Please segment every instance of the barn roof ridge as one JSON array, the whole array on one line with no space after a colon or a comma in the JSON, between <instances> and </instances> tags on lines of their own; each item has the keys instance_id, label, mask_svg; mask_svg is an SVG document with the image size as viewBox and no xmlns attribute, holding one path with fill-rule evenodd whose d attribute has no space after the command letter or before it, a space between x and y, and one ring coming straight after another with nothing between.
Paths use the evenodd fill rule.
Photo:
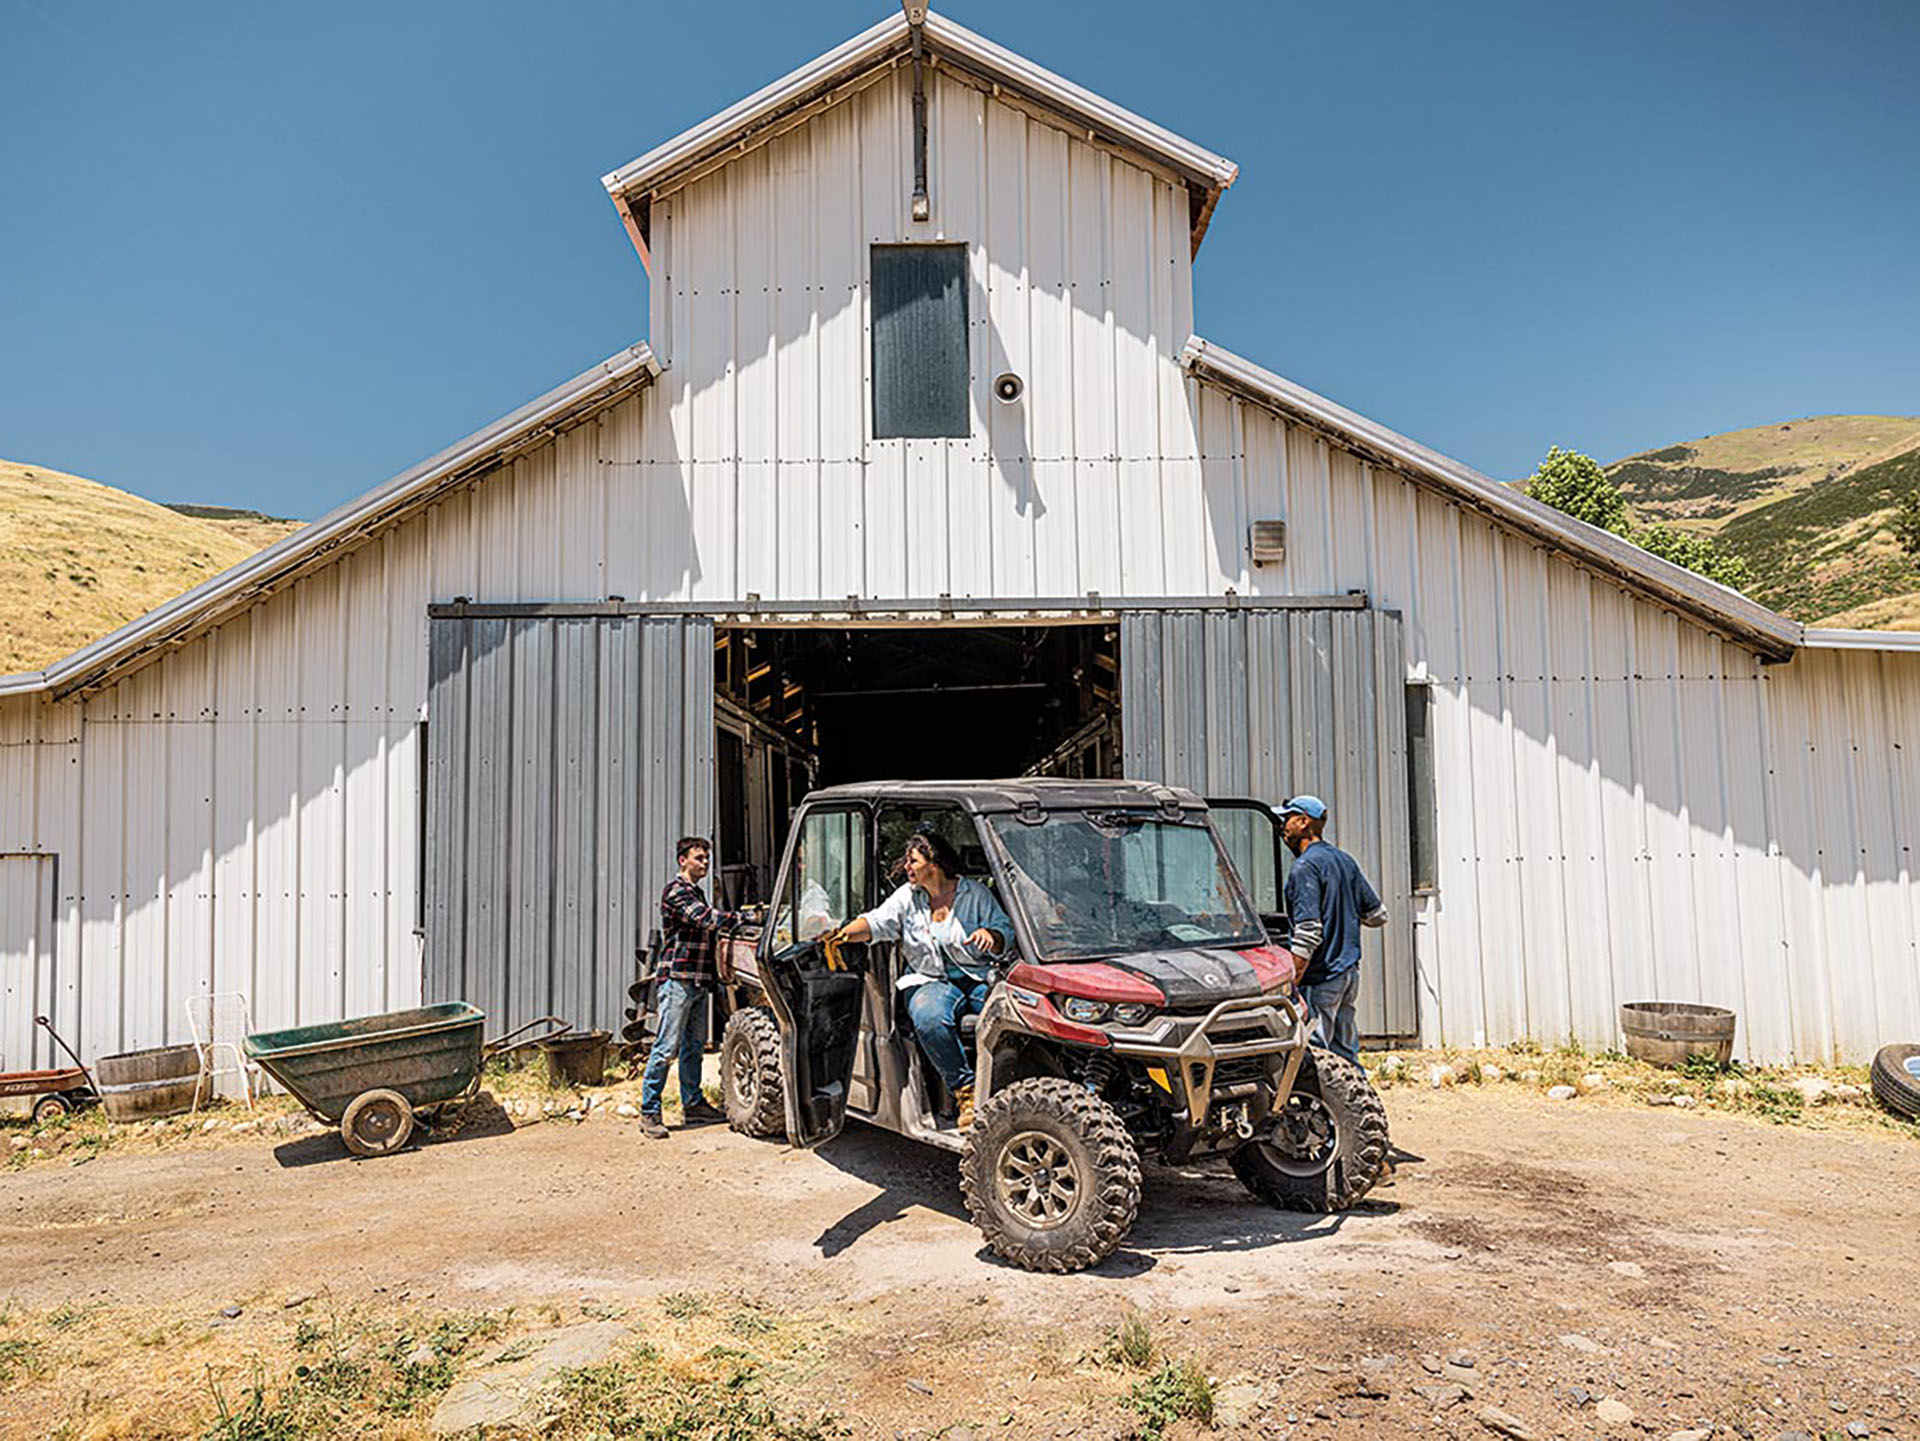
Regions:
<instances>
[{"instance_id":1,"label":"barn roof ridge","mask_svg":"<svg viewBox=\"0 0 1920 1441\"><path fill-rule=\"evenodd\" d=\"M1585 523L1299 385L1195 334L1186 342L1181 365L1196 378L1327 435L1364 458L1398 472L1653 599L1686 614L1769 659L1786 659L1805 642L1802 624L1732 589L1656 556L1621 537Z\"/></svg>"},{"instance_id":2,"label":"barn roof ridge","mask_svg":"<svg viewBox=\"0 0 1920 1441\"><path fill-rule=\"evenodd\" d=\"M647 196L681 183L751 146L769 139L841 97L862 78L900 63L910 53L911 29L903 12L880 22L604 176L602 182L646 255ZM1220 194L1233 183L1239 167L1233 162L936 13L928 13L923 28L924 49L936 65L947 65L1053 114L1108 145L1146 157L1181 176L1189 187L1191 245L1198 247Z\"/></svg>"}]
</instances>

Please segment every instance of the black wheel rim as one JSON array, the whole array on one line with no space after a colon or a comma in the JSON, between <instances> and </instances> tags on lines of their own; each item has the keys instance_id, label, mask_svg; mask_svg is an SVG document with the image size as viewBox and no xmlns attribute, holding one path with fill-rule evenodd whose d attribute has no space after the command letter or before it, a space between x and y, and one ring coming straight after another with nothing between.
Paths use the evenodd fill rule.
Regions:
<instances>
[{"instance_id":1,"label":"black wheel rim","mask_svg":"<svg viewBox=\"0 0 1920 1441\"><path fill-rule=\"evenodd\" d=\"M1331 1110L1319 1096L1296 1090L1290 1095L1286 1104L1275 1116L1267 1135L1258 1143L1267 1160L1278 1170L1293 1177L1312 1177L1327 1171L1339 1149L1340 1135L1338 1123Z\"/></svg>"}]
</instances>

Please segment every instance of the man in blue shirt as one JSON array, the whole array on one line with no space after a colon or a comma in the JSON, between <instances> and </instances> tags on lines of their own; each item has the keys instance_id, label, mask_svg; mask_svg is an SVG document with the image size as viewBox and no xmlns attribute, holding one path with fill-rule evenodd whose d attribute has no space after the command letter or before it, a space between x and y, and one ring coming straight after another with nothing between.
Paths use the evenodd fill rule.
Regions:
<instances>
[{"instance_id":1,"label":"man in blue shirt","mask_svg":"<svg viewBox=\"0 0 1920 1441\"><path fill-rule=\"evenodd\" d=\"M1360 928L1385 926L1387 910L1351 856L1322 839L1328 807L1316 796L1300 794L1279 807L1285 842L1296 858L1284 887L1296 981L1315 1024L1316 1040L1338 1055L1358 1063L1358 1036L1355 1006L1359 989Z\"/></svg>"}]
</instances>

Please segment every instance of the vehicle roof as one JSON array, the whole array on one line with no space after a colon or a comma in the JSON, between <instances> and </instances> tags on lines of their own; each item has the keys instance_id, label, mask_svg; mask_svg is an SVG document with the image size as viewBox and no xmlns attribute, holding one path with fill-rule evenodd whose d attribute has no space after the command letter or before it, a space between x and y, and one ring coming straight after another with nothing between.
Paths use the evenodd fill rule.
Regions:
<instances>
[{"instance_id":1,"label":"vehicle roof","mask_svg":"<svg viewBox=\"0 0 1920 1441\"><path fill-rule=\"evenodd\" d=\"M893 800L950 803L977 814L1017 811L1035 806L1044 809L1076 810L1133 807L1205 809L1206 801L1191 790L1142 781L1094 779L1016 778L995 780L876 780L816 789L805 798L808 804L847 800L870 802Z\"/></svg>"}]
</instances>

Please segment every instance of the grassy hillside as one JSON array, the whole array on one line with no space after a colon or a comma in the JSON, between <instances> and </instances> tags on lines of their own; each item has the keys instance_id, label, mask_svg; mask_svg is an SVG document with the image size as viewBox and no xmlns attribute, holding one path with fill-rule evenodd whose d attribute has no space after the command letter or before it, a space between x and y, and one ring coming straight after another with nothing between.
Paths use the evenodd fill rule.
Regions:
<instances>
[{"instance_id":1,"label":"grassy hillside","mask_svg":"<svg viewBox=\"0 0 1920 1441\"><path fill-rule=\"evenodd\" d=\"M1920 418L1832 415L1727 433L1635 455L1606 468L1642 522L1661 522L1712 536L1747 562L1755 574L1754 597L1808 623L1890 628L1920 626L1920 569L1901 552L1890 531L1894 508L1920 481Z\"/></svg>"},{"instance_id":2,"label":"grassy hillside","mask_svg":"<svg viewBox=\"0 0 1920 1441\"><path fill-rule=\"evenodd\" d=\"M207 579L296 528L299 523L245 513L215 519L191 516L87 479L36 466L0 461L0 673L40 668Z\"/></svg>"}]
</instances>

